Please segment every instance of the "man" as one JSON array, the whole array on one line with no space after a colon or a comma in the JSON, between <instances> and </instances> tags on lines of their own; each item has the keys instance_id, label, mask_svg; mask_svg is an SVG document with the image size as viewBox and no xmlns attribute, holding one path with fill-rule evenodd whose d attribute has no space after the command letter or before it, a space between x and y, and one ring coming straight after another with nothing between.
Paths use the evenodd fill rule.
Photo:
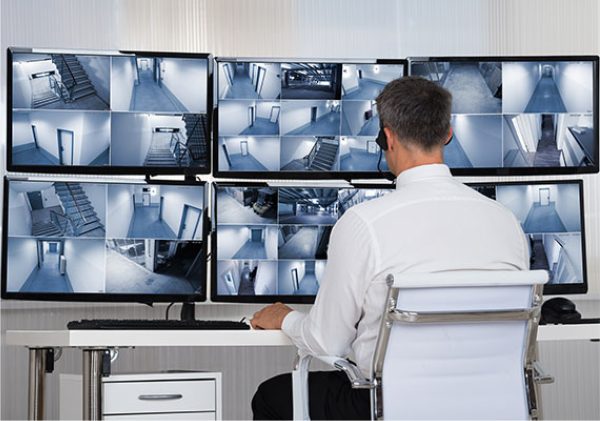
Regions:
<instances>
[{"instance_id":1,"label":"man","mask_svg":"<svg viewBox=\"0 0 600 421\"><path fill-rule=\"evenodd\" d=\"M512 213L496 202L453 179L447 166L443 165L443 149L453 136L450 122L451 94L434 83L420 78L408 77L390 82L377 98L379 116L387 142L386 159L391 172L396 176L396 192L351 208L336 224L331 235L326 270L314 305L307 315L279 303L267 307L256 313L251 322L254 328L282 329L299 349L314 355L351 356L363 373L368 377L387 289L384 276L391 270L413 272L430 272L471 269L496 270L526 270L529 265L529 251L524 233ZM310 414L313 419L333 419L370 418L369 391L354 390L342 372L310 372L309 383ZM288 419L292 416L291 375L283 374L260 384L252 403L255 419L273 418Z\"/></svg>"}]
</instances>

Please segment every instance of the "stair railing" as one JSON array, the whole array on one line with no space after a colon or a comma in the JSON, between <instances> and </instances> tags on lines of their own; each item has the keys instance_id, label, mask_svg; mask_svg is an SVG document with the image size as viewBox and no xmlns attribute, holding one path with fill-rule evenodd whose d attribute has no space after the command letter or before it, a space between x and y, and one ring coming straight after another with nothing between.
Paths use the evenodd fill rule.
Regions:
<instances>
[{"instance_id":1,"label":"stair railing","mask_svg":"<svg viewBox=\"0 0 600 421\"><path fill-rule=\"evenodd\" d=\"M186 140L185 138L185 142L186 146L188 146L190 140L195 133L202 119L198 118L192 128L188 134ZM190 155L193 161L194 160L198 160L202 157L198 154L197 156L193 153L189 147L188 148L189 152L190 150Z\"/></svg>"},{"instance_id":2,"label":"stair railing","mask_svg":"<svg viewBox=\"0 0 600 421\"><path fill-rule=\"evenodd\" d=\"M72 220L68 217L62 214L60 214L53 210L50 210L50 218L52 223L59 228L63 236L68 233L70 227L72 233L75 233L75 228Z\"/></svg>"},{"instance_id":3,"label":"stair railing","mask_svg":"<svg viewBox=\"0 0 600 421\"><path fill-rule=\"evenodd\" d=\"M182 142L179 133L173 133L171 137L170 146L170 150L174 157L178 165L181 166L182 163L186 155L188 155L193 159L191 152L185 143Z\"/></svg>"},{"instance_id":4,"label":"stair railing","mask_svg":"<svg viewBox=\"0 0 600 421\"><path fill-rule=\"evenodd\" d=\"M308 155L303 158L307 160L307 165L309 168L312 164L320 147L320 143L318 140L313 146L311 150Z\"/></svg>"},{"instance_id":5,"label":"stair railing","mask_svg":"<svg viewBox=\"0 0 600 421\"><path fill-rule=\"evenodd\" d=\"M76 208L80 218L83 222L83 223L87 223L88 221L75 198L75 195L71 187L68 183L64 183L67 189ZM75 234L78 234L78 227L79 227L84 224L78 223L80 224L74 224L75 226Z\"/></svg>"},{"instance_id":6,"label":"stair railing","mask_svg":"<svg viewBox=\"0 0 600 421\"><path fill-rule=\"evenodd\" d=\"M71 68L65 59L64 55L56 55L60 59L55 61L55 65L56 65L62 78L63 73L64 75L65 68L72 80L72 82L68 84L63 81L61 85L65 87L65 100L71 100L73 92L77 83L77 82Z\"/></svg>"}]
</instances>

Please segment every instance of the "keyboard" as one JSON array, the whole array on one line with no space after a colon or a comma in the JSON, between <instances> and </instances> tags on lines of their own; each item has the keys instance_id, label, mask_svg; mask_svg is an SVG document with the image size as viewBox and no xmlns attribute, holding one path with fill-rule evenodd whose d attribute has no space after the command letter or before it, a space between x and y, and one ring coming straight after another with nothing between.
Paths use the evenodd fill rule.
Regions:
<instances>
[{"instance_id":1,"label":"keyboard","mask_svg":"<svg viewBox=\"0 0 600 421\"><path fill-rule=\"evenodd\" d=\"M570 320L562 321L559 323L550 323L548 322L540 323L540 325L562 325L583 324L599 324L600 322L600 318L583 318L579 319L574 319Z\"/></svg>"},{"instance_id":2,"label":"keyboard","mask_svg":"<svg viewBox=\"0 0 600 421\"><path fill-rule=\"evenodd\" d=\"M240 321L218 320L176 320L154 319L149 320L123 319L82 319L84 320L71 321L67 323L67 328L71 330L93 330L97 329L104 330L250 330L250 325Z\"/></svg>"}]
</instances>

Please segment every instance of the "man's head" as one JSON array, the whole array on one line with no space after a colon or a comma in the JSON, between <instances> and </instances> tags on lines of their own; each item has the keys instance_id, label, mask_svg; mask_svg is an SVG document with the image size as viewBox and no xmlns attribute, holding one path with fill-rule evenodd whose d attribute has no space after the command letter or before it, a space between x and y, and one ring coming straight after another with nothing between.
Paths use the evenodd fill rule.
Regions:
<instances>
[{"instance_id":1,"label":"man's head","mask_svg":"<svg viewBox=\"0 0 600 421\"><path fill-rule=\"evenodd\" d=\"M376 99L378 112L382 129L385 134L387 146L386 152L386 159L391 172L397 175L404 170L419 165L443 162L443 147L450 139L452 135L450 120L452 96L449 92L431 81L418 77L405 77L391 82L386 86Z\"/></svg>"}]
</instances>

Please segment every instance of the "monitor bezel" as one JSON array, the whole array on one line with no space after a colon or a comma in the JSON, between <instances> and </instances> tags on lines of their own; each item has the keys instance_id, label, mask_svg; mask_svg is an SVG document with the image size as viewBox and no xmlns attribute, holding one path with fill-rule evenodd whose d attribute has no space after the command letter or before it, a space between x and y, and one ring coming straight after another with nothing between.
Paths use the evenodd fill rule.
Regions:
<instances>
[{"instance_id":1,"label":"monitor bezel","mask_svg":"<svg viewBox=\"0 0 600 421\"><path fill-rule=\"evenodd\" d=\"M215 181L211 190L212 204L211 208L212 216L211 245L211 302L223 303L260 304L268 304L278 302L293 304L313 304L317 295L256 295L252 296L248 295L219 295L217 287L217 222L217 206L216 193L218 187L247 187L296 188L334 188L345 189L343 188L387 189L391 190L395 189L395 184L389 183L354 183L350 184L338 180L338 186L334 183L318 185L310 184L302 185L286 182L285 184L268 182L251 182Z\"/></svg>"},{"instance_id":2,"label":"monitor bezel","mask_svg":"<svg viewBox=\"0 0 600 421\"><path fill-rule=\"evenodd\" d=\"M599 97L598 93L599 85L599 56L595 55L551 55L547 56L462 56L444 57L440 56L428 57L408 57L408 68L409 76L412 75L412 63L417 62L534 62L547 62L578 61L591 62L593 66L593 110L594 138L598 140L600 131L599 122ZM451 173L456 176L525 176L595 174L600 172L600 141L596 146L594 160L596 165L585 167L517 167L461 168L451 168Z\"/></svg>"},{"instance_id":3,"label":"monitor bezel","mask_svg":"<svg viewBox=\"0 0 600 421\"><path fill-rule=\"evenodd\" d=\"M6 144L6 153L5 157L8 171L23 173L78 174L123 175L181 175L192 176L196 174L206 175L211 173L212 133L213 89L213 64L212 55L207 53L197 53L142 51L133 50L105 51L101 50L95 51L72 49L30 48L9 47L7 51L7 71ZM94 56L119 57L137 56L148 57L162 57L188 59L200 59L206 61L207 69L207 92L206 115L207 123L206 144L208 155L206 167L164 167L132 166L106 166L72 165L67 166L55 165L20 165L12 163L12 141L13 109L12 102L13 76L12 72L13 62L13 53L52 54L52 50L67 54ZM109 108L106 112L112 113L116 112Z\"/></svg>"},{"instance_id":4,"label":"monitor bezel","mask_svg":"<svg viewBox=\"0 0 600 421\"><path fill-rule=\"evenodd\" d=\"M208 207L208 183L204 181L188 180L179 181L169 180L116 180L106 181L106 179L96 180L91 179L79 180L44 177L24 178L14 176L5 176L3 182L4 191L2 225L2 247L0 279L1 288L0 295L2 299L35 301L104 302L134 302L148 304L163 302L205 302L207 298L208 277L209 275L207 265L208 236L210 228L207 216ZM24 293L7 291L8 275L7 271L8 253L8 212L9 198L8 189L11 181L42 182L48 182L63 181L70 182L112 185L116 184L143 185L190 186L203 187L203 224L201 257L204 262L204 268L203 290L201 294L148 294L128 293L124 294L106 293Z\"/></svg>"},{"instance_id":5,"label":"monitor bezel","mask_svg":"<svg viewBox=\"0 0 600 421\"><path fill-rule=\"evenodd\" d=\"M579 193L579 197L581 233L582 261L582 268L583 282L574 284L545 284L543 292L546 295L575 294L585 294L588 290L588 278L587 265L586 242L584 202L583 180L579 179L567 180L547 180L525 181L498 181L465 183L468 187L488 186L525 185L541 185L564 184L574 184L578 186Z\"/></svg>"},{"instance_id":6,"label":"monitor bezel","mask_svg":"<svg viewBox=\"0 0 600 421\"><path fill-rule=\"evenodd\" d=\"M360 179L364 180L389 178L391 173L387 171L378 172L334 171L323 172L301 171L267 171L263 172L251 171L224 171L219 169L219 137L218 116L219 100L218 96L219 90L218 69L219 63L224 62L253 63L253 62L272 63L323 63L345 65L362 64L403 65L402 77L408 76L408 59L347 59L349 60L290 58L247 58L215 57L214 77L215 81L215 97L213 117L213 174L217 178L256 179L273 180L277 179L284 180L344 180L348 181ZM281 134L273 137L282 138Z\"/></svg>"}]
</instances>

